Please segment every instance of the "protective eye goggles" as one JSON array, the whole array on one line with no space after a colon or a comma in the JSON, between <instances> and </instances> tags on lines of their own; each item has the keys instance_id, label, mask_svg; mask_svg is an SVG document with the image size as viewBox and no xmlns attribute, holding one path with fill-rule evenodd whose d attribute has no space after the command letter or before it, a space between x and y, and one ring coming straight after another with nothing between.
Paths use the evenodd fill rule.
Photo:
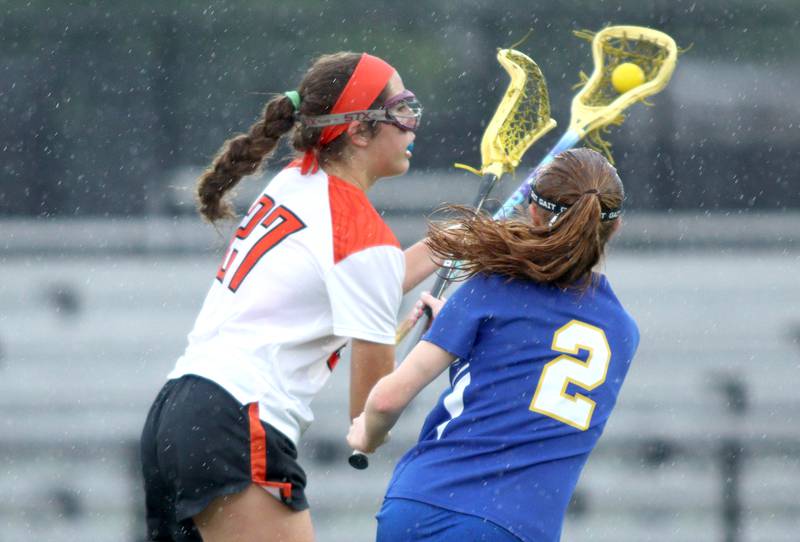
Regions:
<instances>
[{"instance_id":1,"label":"protective eye goggles","mask_svg":"<svg viewBox=\"0 0 800 542\"><path fill-rule=\"evenodd\" d=\"M404 131L415 131L419 125L423 109L412 92L407 89L387 100L379 110L365 110L310 117L305 115L300 121L306 126L313 128L344 124L354 121L370 122L368 121L389 123Z\"/></svg>"}]
</instances>

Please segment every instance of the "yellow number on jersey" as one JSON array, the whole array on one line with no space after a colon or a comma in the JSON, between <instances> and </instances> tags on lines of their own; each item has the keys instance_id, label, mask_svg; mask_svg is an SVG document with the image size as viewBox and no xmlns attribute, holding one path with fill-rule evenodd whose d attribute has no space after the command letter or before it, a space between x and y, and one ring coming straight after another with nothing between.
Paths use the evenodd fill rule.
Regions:
<instances>
[{"instance_id":1,"label":"yellow number on jersey","mask_svg":"<svg viewBox=\"0 0 800 542\"><path fill-rule=\"evenodd\" d=\"M602 384L605 380L611 356L610 348L604 331L599 328L573 319L555 332L552 344L552 349L559 352L575 355L582 349L587 350L590 354L585 362L569 355L561 355L546 364L543 370L529 409L560 421L581 430L586 430L589 426L596 402L579 393L572 395L566 394L567 386L572 383L586 390L591 390Z\"/></svg>"}]
</instances>

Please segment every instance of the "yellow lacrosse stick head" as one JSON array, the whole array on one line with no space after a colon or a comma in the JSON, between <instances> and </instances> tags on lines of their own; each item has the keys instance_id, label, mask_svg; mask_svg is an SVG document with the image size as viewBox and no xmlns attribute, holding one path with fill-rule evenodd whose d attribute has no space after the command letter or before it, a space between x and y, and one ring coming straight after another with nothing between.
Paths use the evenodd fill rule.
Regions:
<instances>
[{"instance_id":1,"label":"yellow lacrosse stick head","mask_svg":"<svg viewBox=\"0 0 800 542\"><path fill-rule=\"evenodd\" d=\"M497 60L509 74L511 81L499 105L485 131L481 142L482 174L492 173L498 178L504 173L509 173L514 171L527 149L536 141L557 125L550 117L549 97L544 77L538 65L526 55L513 49L500 49L497 54Z\"/></svg>"},{"instance_id":2,"label":"yellow lacrosse stick head","mask_svg":"<svg viewBox=\"0 0 800 542\"><path fill-rule=\"evenodd\" d=\"M659 92L667 85L676 66L678 51L675 41L665 33L647 27L629 26L610 26L597 33L592 40L594 71L584 86L572 101L570 130L574 131L582 137L593 130L612 123L619 118L623 110L633 104ZM635 64L644 72L644 82L622 93L617 91L612 82L612 75L616 67L628 63Z\"/></svg>"}]
</instances>

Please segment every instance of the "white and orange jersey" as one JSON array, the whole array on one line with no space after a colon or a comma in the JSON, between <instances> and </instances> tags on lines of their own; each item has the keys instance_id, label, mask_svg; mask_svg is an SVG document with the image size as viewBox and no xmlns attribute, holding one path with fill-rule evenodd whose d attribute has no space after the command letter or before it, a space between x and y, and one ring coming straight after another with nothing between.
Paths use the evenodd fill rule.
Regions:
<instances>
[{"instance_id":1,"label":"white and orange jersey","mask_svg":"<svg viewBox=\"0 0 800 542\"><path fill-rule=\"evenodd\" d=\"M321 170L306 176L292 163L271 181L239 225L189 337L188 347L168 378L194 373L220 384L242 404L258 402L262 419L276 427L295 443L313 419L310 401L326 382L348 337L394 345L397 315L401 301L406 260L396 238L373 207L362 190Z\"/></svg>"}]
</instances>

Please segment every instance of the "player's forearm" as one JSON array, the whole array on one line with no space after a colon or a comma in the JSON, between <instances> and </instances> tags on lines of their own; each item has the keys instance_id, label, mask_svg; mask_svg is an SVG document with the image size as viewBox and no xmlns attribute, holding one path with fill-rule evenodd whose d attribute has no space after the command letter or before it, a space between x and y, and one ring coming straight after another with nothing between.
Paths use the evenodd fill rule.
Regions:
<instances>
[{"instance_id":1,"label":"player's forearm","mask_svg":"<svg viewBox=\"0 0 800 542\"><path fill-rule=\"evenodd\" d=\"M393 375L388 375L380 380L371 391L365 406L365 432L370 448L375 448L385 441L386 436L393 427L410 401L408 397L396 393L392 385Z\"/></svg>"},{"instance_id":2,"label":"player's forearm","mask_svg":"<svg viewBox=\"0 0 800 542\"><path fill-rule=\"evenodd\" d=\"M440 348L423 340L412 350L401 365L394 371L380 380L371 391L365 407L365 434L370 445L376 447L382 443L405 409L421 390L438 376L453 360L453 356Z\"/></svg>"},{"instance_id":3,"label":"player's forearm","mask_svg":"<svg viewBox=\"0 0 800 542\"><path fill-rule=\"evenodd\" d=\"M432 254L423 240L421 240L404 251L406 269L403 284L403 292L407 293L418 285L424 280L433 274L438 268L439 259Z\"/></svg>"},{"instance_id":4,"label":"player's forearm","mask_svg":"<svg viewBox=\"0 0 800 542\"><path fill-rule=\"evenodd\" d=\"M383 377L391 372L394 367L394 346L374 343L356 339L352 340L350 391L350 419L357 417L364 409L367 398L375 384Z\"/></svg>"}]
</instances>

